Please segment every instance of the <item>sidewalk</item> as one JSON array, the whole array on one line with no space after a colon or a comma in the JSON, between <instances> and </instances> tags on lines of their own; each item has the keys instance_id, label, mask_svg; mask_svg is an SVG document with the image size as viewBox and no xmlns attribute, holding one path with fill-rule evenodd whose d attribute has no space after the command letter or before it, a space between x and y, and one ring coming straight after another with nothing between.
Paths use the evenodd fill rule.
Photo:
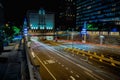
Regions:
<instances>
[{"instance_id":1,"label":"sidewalk","mask_svg":"<svg viewBox=\"0 0 120 80\"><path fill-rule=\"evenodd\" d=\"M21 42L14 42L16 43L11 43L7 46L4 47L4 50L0 56L0 80L21 80L21 54L20 47L19 43Z\"/></svg>"}]
</instances>

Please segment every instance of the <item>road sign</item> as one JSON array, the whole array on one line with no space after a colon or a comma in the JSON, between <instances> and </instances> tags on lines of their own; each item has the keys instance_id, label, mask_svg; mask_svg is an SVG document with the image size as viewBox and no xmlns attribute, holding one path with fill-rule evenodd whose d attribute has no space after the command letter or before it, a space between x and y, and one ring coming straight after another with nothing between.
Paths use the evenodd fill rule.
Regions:
<instances>
[{"instance_id":1,"label":"road sign","mask_svg":"<svg viewBox=\"0 0 120 80\"><path fill-rule=\"evenodd\" d=\"M87 34L87 29L85 28L83 28L81 32L81 34Z\"/></svg>"}]
</instances>

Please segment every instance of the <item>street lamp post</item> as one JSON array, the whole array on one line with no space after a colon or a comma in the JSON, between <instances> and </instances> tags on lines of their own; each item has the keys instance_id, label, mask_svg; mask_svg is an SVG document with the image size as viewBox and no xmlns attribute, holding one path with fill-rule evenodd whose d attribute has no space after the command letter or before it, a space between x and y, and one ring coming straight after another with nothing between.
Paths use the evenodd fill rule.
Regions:
<instances>
[{"instance_id":1,"label":"street lamp post","mask_svg":"<svg viewBox=\"0 0 120 80\"><path fill-rule=\"evenodd\" d=\"M72 47L73 49L73 45L74 35L73 33L74 29L72 27L72 37L71 35L72 39Z\"/></svg>"},{"instance_id":2,"label":"street lamp post","mask_svg":"<svg viewBox=\"0 0 120 80\"><path fill-rule=\"evenodd\" d=\"M57 43L58 38L58 34L59 28L56 29L56 35L55 40Z\"/></svg>"}]
</instances>

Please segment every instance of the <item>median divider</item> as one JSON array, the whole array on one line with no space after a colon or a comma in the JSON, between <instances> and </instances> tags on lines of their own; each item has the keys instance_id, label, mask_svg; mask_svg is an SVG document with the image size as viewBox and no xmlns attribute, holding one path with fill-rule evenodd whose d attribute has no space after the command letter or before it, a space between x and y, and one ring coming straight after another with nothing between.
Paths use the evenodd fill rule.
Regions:
<instances>
[{"instance_id":1,"label":"median divider","mask_svg":"<svg viewBox=\"0 0 120 80\"><path fill-rule=\"evenodd\" d=\"M78 55L79 54L83 56L87 56L91 59L95 58L97 60L101 62L106 62L113 66L120 67L120 61L115 60L111 57L106 57L102 54L98 55L97 54L96 52L93 53L89 51L82 50L77 48L64 48L65 51L73 53Z\"/></svg>"}]
</instances>

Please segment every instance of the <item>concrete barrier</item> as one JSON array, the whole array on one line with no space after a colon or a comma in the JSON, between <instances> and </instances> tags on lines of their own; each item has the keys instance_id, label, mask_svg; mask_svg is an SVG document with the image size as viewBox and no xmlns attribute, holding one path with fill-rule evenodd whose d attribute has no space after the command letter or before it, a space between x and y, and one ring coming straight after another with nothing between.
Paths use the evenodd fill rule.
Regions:
<instances>
[{"instance_id":1,"label":"concrete barrier","mask_svg":"<svg viewBox=\"0 0 120 80\"><path fill-rule=\"evenodd\" d=\"M120 61L115 60L111 57L108 58L106 57L102 54L101 55L97 55L97 53L95 51L93 54L89 51L87 52L83 50L75 48L64 48L64 50L69 52L77 54L81 54L83 56L89 56L90 59L95 58L99 61L102 62L107 62L111 65L114 66L118 66L116 65L120 66Z\"/></svg>"}]
</instances>

